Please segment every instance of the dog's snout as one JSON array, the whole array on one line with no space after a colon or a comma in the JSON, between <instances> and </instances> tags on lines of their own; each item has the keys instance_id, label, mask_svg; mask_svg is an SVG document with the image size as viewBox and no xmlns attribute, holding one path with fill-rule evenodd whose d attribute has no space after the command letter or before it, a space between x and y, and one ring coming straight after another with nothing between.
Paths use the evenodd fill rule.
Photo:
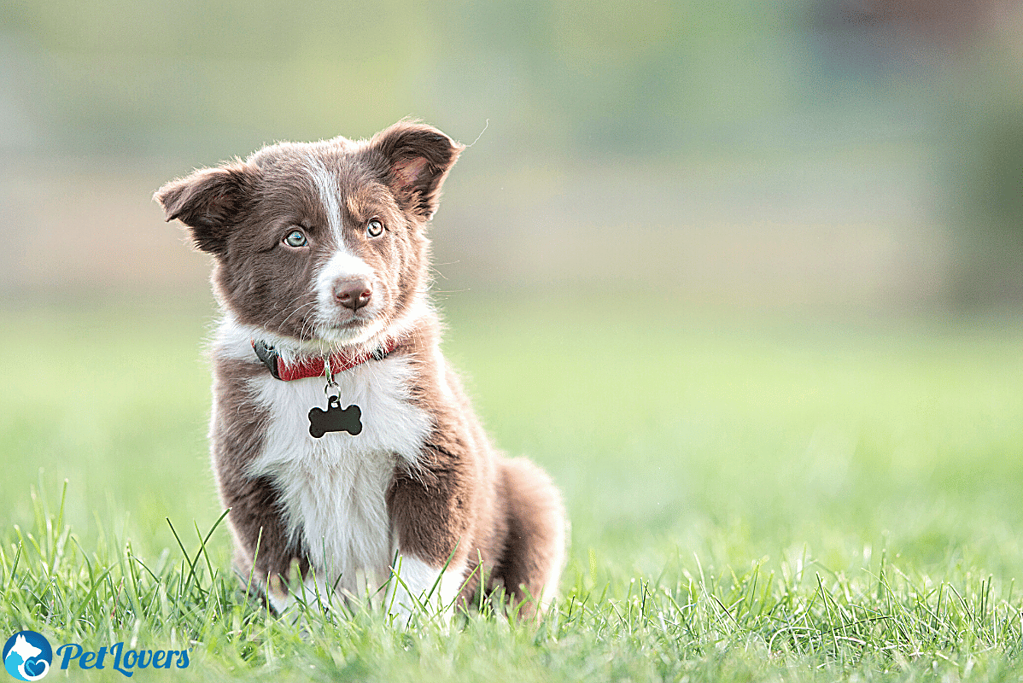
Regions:
<instances>
[{"instance_id":1,"label":"dog's snout","mask_svg":"<svg viewBox=\"0 0 1023 683\"><path fill-rule=\"evenodd\" d=\"M333 288L333 296L338 303L354 312L368 304L372 295L372 284L361 278L355 279L344 279L336 281Z\"/></svg>"}]
</instances>

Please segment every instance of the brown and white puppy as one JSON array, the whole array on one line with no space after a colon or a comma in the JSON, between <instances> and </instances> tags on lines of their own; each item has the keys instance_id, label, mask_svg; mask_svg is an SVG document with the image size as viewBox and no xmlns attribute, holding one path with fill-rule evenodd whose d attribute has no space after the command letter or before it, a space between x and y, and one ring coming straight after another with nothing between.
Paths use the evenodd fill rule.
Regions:
<instances>
[{"instance_id":1,"label":"brown and white puppy","mask_svg":"<svg viewBox=\"0 0 1023 683\"><path fill-rule=\"evenodd\" d=\"M433 599L447 605L501 585L530 613L555 593L564 557L564 512L559 493L545 473L526 459L505 459L488 441L455 373L440 352L440 323L430 300L428 223L436 210L443 181L463 148L435 128L403 120L365 142L339 138L313 143L279 143L257 151L246 160L201 170L163 186L155 195L169 219L186 224L196 247L213 255L212 284L224 315L213 345L213 410L210 432L213 468L235 541L237 572L254 578L278 613L294 600L287 587L293 565L301 572L306 599L327 599L336 590L347 596L373 592L398 569L402 580L388 583L387 604L406 612L437 584ZM311 434L311 409L328 405L325 389L361 410L361 431ZM276 361L282 369L313 366L317 375L285 382L270 371ZM337 387L328 387L324 365L340 355L357 363L332 375Z\"/></svg>"}]
</instances>

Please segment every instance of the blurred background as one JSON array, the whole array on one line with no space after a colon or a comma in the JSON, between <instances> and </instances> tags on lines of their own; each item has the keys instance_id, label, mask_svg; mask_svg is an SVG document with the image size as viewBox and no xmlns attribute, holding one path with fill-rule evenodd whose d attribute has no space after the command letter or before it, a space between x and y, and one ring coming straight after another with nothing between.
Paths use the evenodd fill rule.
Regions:
<instances>
[{"instance_id":1,"label":"blurred background","mask_svg":"<svg viewBox=\"0 0 1023 683\"><path fill-rule=\"evenodd\" d=\"M220 513L207 463L208 370L200 350L215 320L206 257L189 249L179 225L166 223L150 195L166 181L281 139L364 138L405 116L420 117L469 146L452 172L433 229L438 297L451 324L444 351L470 379L469 390L498 445L544 464L564 491L573 523L573 575L599 585L603 570L631 576L634 562L657 574L676 555L747 567L752 557L804 556L807 543L833 566L876 567L885 542L918 562L1022 573L1023 382L1023 7L1007 0L714 0L343 2L3 0L0 13L0 333L8 349L0 398L0 496L19 525L32 522L34 484L53 501L69 480L67 516L89 539L125 533L152 555L176 546L165 521L208 529Z\"/></svg>"},{"instance_id":2,"label":"blurred background","mask_svg":"<svg viewBox=\"0 0 1023 683\"><path fill-rule=\"evenodd\" d=\"M165 226L150 194L168 179L283 139L365 137L404 116L420 117L471 146L450 178L434 234L442 290L662 292L689 303L722 307L899 313L913 310L1017 309L1023 285L1023 12L1013 0L738 0L544 2L447 0L421 5L392 0L287 2L217 1L6 0L0 7L0 239L0 296L8 303L120 292L124 295L205 292L208 263L185 247L177 226Z\"/></svg>"}]
</instances>

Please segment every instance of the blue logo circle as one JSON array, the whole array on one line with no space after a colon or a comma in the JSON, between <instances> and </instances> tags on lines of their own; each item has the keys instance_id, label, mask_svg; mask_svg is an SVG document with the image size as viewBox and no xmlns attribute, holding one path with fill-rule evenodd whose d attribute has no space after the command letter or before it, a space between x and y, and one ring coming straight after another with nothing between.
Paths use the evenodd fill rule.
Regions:
<instances>
[{"instance_id":1,"label":"blue logo circle","mask_svg":"<svg viewBox=\"0 0 1023 683\"><path fill-rule=\"evenodd\" d=\"M2 651L5 670L18 681L36 681L42 679L49 671L53 655L51 647L46 638L37 632L26 630L12 635L6 642Z\"/></svg>"}]
</instances>

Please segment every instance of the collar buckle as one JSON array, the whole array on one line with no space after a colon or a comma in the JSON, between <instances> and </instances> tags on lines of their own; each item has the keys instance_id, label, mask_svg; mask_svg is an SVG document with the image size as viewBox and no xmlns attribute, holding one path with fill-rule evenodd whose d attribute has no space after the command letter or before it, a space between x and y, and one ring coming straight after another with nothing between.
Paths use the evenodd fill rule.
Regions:
<instances>
[{"instance_id":1,"label":"collar buckle","mask_svg":"<svg viewBox=\"0 0 1023 683\"><path fill-rule=\"evenodd\" d=\"M268 345L263 340L253 340L252 344L255 354L266 367L274 378L279 380L281 379L278 368L279 360L279 355L273 347Z\"/></svg>"}]
</instances>

